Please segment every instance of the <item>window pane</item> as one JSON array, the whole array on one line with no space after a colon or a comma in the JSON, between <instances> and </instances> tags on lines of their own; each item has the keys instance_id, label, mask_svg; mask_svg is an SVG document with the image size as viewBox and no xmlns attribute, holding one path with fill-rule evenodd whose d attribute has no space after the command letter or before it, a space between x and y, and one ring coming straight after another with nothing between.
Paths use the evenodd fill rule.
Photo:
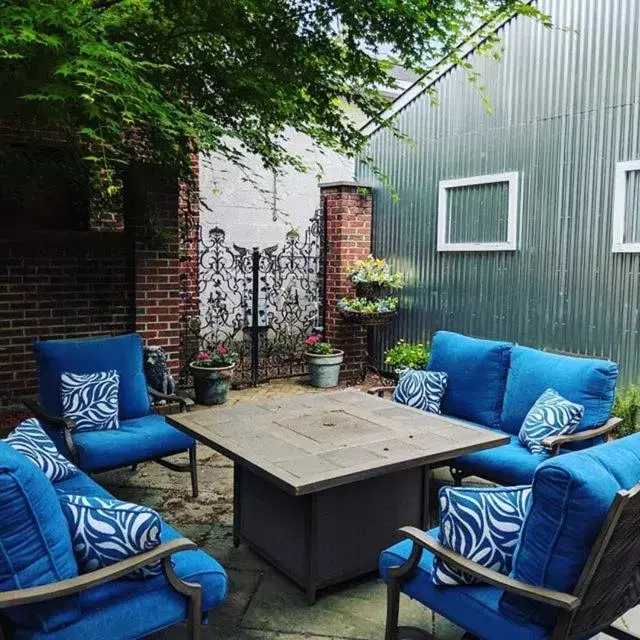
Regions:
<instances>
[{"instance_id":1,"label":"window pane","mask_svg":"<svg viewBox=\"0 0 640 640\"><path fill-rule=\"evenodd\" d=\"M446 242L453 243L506 242L508 226L508 206L509 184L505 182L450 188L447 193L447 208L448 212L447 235Z\"/></svg>"},{"instance_id":2,"label":"window pane","mask_svg":"<svg viewBox=\"0 0 640 640\"><path fill-rule=\"evenodd\" d=\"M640 171L635 170L627 172L625 221L624 240L625 243L640 243Z\"/></svg>"}]
</instances>

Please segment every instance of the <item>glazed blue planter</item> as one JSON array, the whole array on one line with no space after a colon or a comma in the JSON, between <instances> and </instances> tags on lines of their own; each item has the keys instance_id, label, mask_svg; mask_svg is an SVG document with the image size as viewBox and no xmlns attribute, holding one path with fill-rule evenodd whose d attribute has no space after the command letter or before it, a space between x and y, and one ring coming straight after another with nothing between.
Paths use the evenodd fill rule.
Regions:
<instances>
[{"instance_id":1,"label":"glazed blue planter","mask_svg":"<svg viewBox=\"0 0 640 640\"><path fill-rule=\"evenodd\" d=\"M215 368L198 366L196 363L191 363L190 368L194 379L195 399L197 404L208 405L219 405L223 404L227 401L228 393L235 366L235 364L222 368Z\"/></svg>"},{"instance_id":2,"label":"glazed blue planter","mask_svg":"<svg viewBox=\"0 0 640 640\"><path fill-rule=\"evenodd\" d=\"M344 352L339 350L334 350L334 352L326 355L318 354L306 353L310 382L312 386L320 388L327 388L336 387L338 384L340 369L344 356Z\"/></svg>"}]
</instances>

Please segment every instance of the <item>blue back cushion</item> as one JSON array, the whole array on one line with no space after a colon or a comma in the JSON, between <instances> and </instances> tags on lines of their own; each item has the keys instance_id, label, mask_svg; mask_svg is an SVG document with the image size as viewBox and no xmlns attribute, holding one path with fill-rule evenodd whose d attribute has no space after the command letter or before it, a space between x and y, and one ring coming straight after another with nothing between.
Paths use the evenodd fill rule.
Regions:
<instances>
[{"instance_id":1,"label":"blue back cushion","mask_svg":"<svg viewBox=\"0 0 640 640\"><path fill-rule=\"evenodd\" d=\"M143 367L143 344L140 335L134 333L115 337L109 337L81 340L62 340L38 341L34 343L34 349L39 386L39 401L46 410L57 415L62 415L62 408L60 390L62 372L83 374L116 370L120 375L119 394L119 418L124 419L136 418L150 413L150 402Z\"/></svg>"},{"instance_id":2,"label":"blue back cushion","mask_svg":"<svg viewBox=\"0 0 640 640\"><path fill-rule=\"evenodd\" d=\"M618 367L616 363L605 360L573 357L549 353L526 347L515 346L512 351L500 428L514 435L518 434L527 413L546 389L551 388L570 401L584 406L585 410L583 418L575 431L580 431L604 424L609 419L614 399L614 391L618 374Z\"/></svg>"},{"instance_id":3,"label":"blue back cushion","mask_svg":"<svg viewBox=\"0 0 640 640\"><path fill-rule=\"evenodd\" d=\"M54 488L43 472L24 456L5 443L0 441L0 591L5 591L42 585L77 576L78 572L73 552L69 530ZM60 600L6 609L6 614L20 625L47 631L69 623L80 617L76 596Z\"/></svg>"},{"instance_id":4,"label":"blue back cushion","mask_svg":"<svg viewBox=\"0 0 640 640\"><path fill-rule=\"evenodd\" d=\"M442 413L491 427L499 427L509 363L511 343L485 340L445 331L438 331L433 338L428 370L445 372L448 376L447 387L441 405Z\"/></svg>"},{"instance_id":5,"label":"blue back cushion","mask_svg":"<svg viewBox=\"0 0 640 640\"><path fill-rule=\"evenodd\" d=\"M640 433L606 444L552 458L539 465L534 477L531 505L520 538L513 564L512 576L527 583L571 593L575 586L609 509L618 491L631 488L640 481ZM500 611L510 616L549 625L554 622L556 610L505 592L500 603Z\"/></svg>"}]
</instances>

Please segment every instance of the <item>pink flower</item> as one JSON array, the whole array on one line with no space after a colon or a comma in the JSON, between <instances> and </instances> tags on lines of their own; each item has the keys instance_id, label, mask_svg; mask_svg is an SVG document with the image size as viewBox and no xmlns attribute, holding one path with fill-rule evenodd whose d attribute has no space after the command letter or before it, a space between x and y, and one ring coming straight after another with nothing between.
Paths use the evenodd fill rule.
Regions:
<instances>
[{"instance_id":1,"label":"pink flower","mask_svg":"<svg viewBox=\"0 0 640 640\"><path fill-rule=\"evenodd\" d=\"M205 351L201 351L203 352L199 352L196 356L196 360L199 361L209 360L210 358L209 354Z\"/></svg>"},{"instance_id":2,"label":"pink flower","mask_svg":"<svg viewBox=\"0 0 640 640\"><path fill-rule=\"evenodd\" d=\"M314 335L308 337L305 342L309 346L313 345L321 339L319 335Z\"/></svg>"},{"instance_id":3,"label":"pink flower","mask_svg":"<svg viewBox=\"0 0 640 640\"><path fill-rule=\"evenodd\" d=\"M222 345L219 345L217 348L217 352L222 355L227 354L228 350L227 348Z\"/></svg>"}]
</instances>

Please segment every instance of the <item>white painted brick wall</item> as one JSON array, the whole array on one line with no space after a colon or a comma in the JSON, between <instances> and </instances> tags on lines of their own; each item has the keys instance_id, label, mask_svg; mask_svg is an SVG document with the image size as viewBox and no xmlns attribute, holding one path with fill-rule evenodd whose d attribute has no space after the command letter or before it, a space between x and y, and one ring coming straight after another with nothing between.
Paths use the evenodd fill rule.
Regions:
<instances>
[{"instance_id":1,"label":"white painted brick wall","mask_svg":"<svg viewBox=\"0 0 640 640\"><path fill-rule=\"evenodd\" d=\"M307 136L295 133L290 136L289 150L301 156L314 168L305 174L290 170L275 179L275 194L273 174L263 168L258 158L247 162L253 170L253 179L258 181L258 185L249 184L240 169L216 158L200 157L200 194L205 206L201 210L201 224L206 235L212 227L218 226L224 229L227 241L248 248L255 246L262 248L282 243L287 231L292 227L304 233L314 212L319 205L319 183L353 179L354 162L334 152L322 153ZM274 222L274 194L278 218ZM317 164L322 165L321 176L317 176Z\"/></svg>"}]
</instances>

